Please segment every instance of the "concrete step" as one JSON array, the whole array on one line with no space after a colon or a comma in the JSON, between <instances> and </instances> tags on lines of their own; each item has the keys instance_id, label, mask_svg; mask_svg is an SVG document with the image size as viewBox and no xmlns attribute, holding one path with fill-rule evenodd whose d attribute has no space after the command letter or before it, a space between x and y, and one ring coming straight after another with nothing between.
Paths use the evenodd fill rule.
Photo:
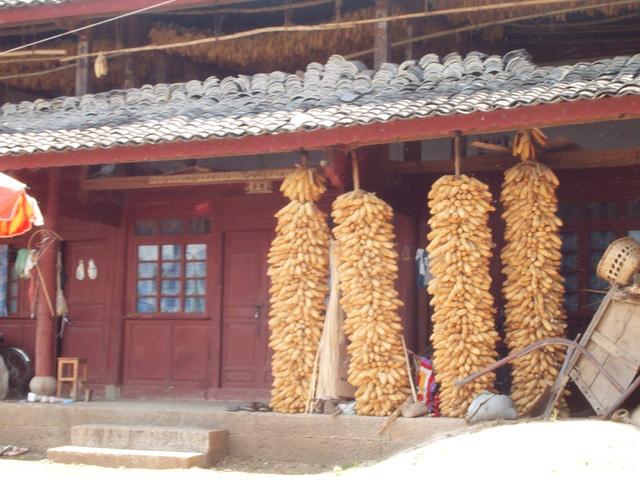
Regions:
<instances>
[{"instance_id":1,"label":"concrete step","mask_svg":"<svg viewBox=\"0 0 640 480\"><path fill-rule=\"evenodd\" d=\"M154 469L178 469L194 467L208 467L207 453L122 449L76 446L64 446L48 449L46 458L55 462L69 464L82 464L116 468L120 467Z\"/></svg>"},{"instance_id":2,"label":"concrete step","mask_svg":"<svg viewBox=\"0 0 640 480\"><path fill-rule=\"evenodd\" d=\"M75 446L112 448L117 449L186 452L195 452L207 454L209 464L214 465L226 455L228 431L224 430L214 430L189 427L170 427L150 425L85 424L72 427L71 432L71 444Z\"/></svg>"}]
</instances>

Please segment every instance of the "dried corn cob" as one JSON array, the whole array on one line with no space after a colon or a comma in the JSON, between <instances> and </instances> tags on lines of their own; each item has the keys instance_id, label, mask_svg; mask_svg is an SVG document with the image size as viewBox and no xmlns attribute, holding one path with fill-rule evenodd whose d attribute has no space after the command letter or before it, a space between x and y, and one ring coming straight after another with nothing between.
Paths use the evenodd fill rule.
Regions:
<instances>
[{"instance_id":1,"label":"dried corn cob","mask_svg":"<svg viewBox=\"0 0 640 480\"><path fill-rule=\"evenodd\" d=\"M271 405L275 411L294 413L304 411L311 380L313 367L324 320L324 301L328 291L328 259L330 235L325 216L313 202L319 198L325 190L324 183L317 173L305 168L299 168L284 179L280 190L292 201L275 215L278 220L275 237L268 255L269 268L268 273L271 278L269 324L271 333L269 346L273 349L272 365L273 383Z\"/></svg>"},{"instance_id":2,"label":"dried corn cob","mask_svg":"<svg viewBox=\"0 0 640 480\"><path fill-rule=\"evenodd\" d=\"M489 272L492 242L488 221L489 213L495 210L491 203L491 195L486 185L470 176L445 176L436 181L429 192L430 224L431 230L427 237L428 241L429 265L432 276L428 288L434 312L432 316L433 330L431 339L434 350L434 367L436 379L440 386L441 411L445 416L462 417L476 393L493 388L495 374L490 373L462 387L454 386L455 381L493 363L497 357L496 344L498 337L494 321L495 310L493 298L490 292L491 278Z\"/></svg>"},{"instance_id":3,"label":"dried corn cob","mask_svg":"<svg viewBox=\"0 0 640 480\"><path fill-rule=\"evenodd\" d=\"M392 223L393 212L390 206L373 194L359 189L339 196L334 202L332 215L336 223L333 232L339 247L339 270L342 295L341 304L346 314L344 328L350 342L349 348L350 360L348 381L356 388L356 412L361 415L383 416L391 414L407 397L410 392L406 375L401 336L403 327L396 309L402 305L394 285L397 275L397 254L395 250L395 236Z\"/></svg>"},{"instance_id":4,"label":"dried corn cob","mask_svg":"<svg viewBox=\"0 0 640 480\"><path fill-rule=\"evenodd\" d=\"M501 201L504 207L503 217L506 223L505 237L506 245L502 252L502 257L506 279L503 289L506 302L505 313L506 342L511 351L517 351L540 339L551 337L564 336L566 326L563 305L564 285L560 274L561 252L561 239L558 231L562 221L556 216L557 200L555 191L560 182L549 168L533 160L518 164L505 172ZM546 386L554 382L563 359L563 351L559 347L549 346L513 361L512 398L520 414L526 413L536 402Z\"/></svg>"}]
</instances>

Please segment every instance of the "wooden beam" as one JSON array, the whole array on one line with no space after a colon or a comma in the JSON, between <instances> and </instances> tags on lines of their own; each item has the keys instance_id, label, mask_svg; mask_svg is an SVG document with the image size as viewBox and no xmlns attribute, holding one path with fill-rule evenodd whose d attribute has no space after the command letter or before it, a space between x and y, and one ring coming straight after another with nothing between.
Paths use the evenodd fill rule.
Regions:
<instances>
[{"instance_id":1,"label":"wooden beam","mask_svg":"<svg viewBox=\"0 0 640 480\"><path fill-rule=\"evenodd\" d=\"M617 167L640 165L640 147L636 148L611 150L588 150L557 152L553 152L540 155L540 162L555 170L572 169ZM411 175L441 173L449 173L453 171L453 165L451 159L416 162L392 162L385 166L386 172L401 175ZM490 171L502 171L516 164L518 160L511 155L476 155L465 158L462 168L462 173Z\"/></svg>"},{"instance_id":2,"label":"wooden beam","mask_svg":"<svg viewBox=\"0 0 640 480\"><path fill-rule=\"evenodd\" d=\"M374 55L374 69L378 69L381 64L389 61L390 48L389 27L389 23L385 21L374 24L374 47L373 51ZM376 18L389 17L389 0L375 0L375 10L374 14Z\"/></svg>"},{"instance_id":3,"label":"wooden beam","mask_svg":"<svg viewBox=\"0 0 640 480\"><path fill-rule=\"evenodd\" d=\"M89 93L91 76L90 71L90 59L87 57L77 59L75 74L75 96L81 96ZM85 55L90 52L90 36L89 31L83 31L78 35L77 50L77 55Z\"/></svg>"},{"instance_id":4,"label":"wooden beam","mask_svg":"<svg viewBox=\"0 0 640 480\"><path fill-rule=\"evenodd\" d=\"M212 185L242 183L254 181L262 181L281 180L294 169L266 169L264 170L238 171L187 174L117 177L81 179L81 188L88 191L111 190L147 189L177 186Z\"/></svg>"},{"instance_id":5,"label":"wooden beam","mask_svg":"<svg viewBox=\"0 0 640 480\"><path fill-rule=\"evenodd\" d=\"M370 145L450 137L456 132L464 135L494 133L533 127L546 127L640 118L640 96L628 95L627 96L557 103L473 113L410 119L309 131L231 138L186 141L105 148L42 152L41 153L0 156L0 170L60 166L130 163L153 161L224 157L261 154L291 152L303 149L324 149L331 146L342 145L350 149Z\"/></svg>"}]
</instances>

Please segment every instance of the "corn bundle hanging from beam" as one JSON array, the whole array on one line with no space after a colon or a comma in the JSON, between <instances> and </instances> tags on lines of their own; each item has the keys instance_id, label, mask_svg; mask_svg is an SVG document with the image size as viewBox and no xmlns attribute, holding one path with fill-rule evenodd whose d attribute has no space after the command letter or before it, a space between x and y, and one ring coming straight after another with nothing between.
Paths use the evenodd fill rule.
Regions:
<instances>
[{"instance_id":1,"label":"corn bundle hanging from beam","mask_svg":"<svg viewBox=\"0 0 640 480\"><path fill-rule=\"evenodd\" d=\"M304 412L311 385L312 375L324 319L324 301L328 291L328 263L330 234L325 214L320 211L314 203L325 190L324 180L315 171L299 167L282 182L281 191L292 201L276 214L277 221L276 236L272 243L268 258L269 267L268 273L271 278L269 324L271 333L269 344L273 351L272 363L273 383L271 405L274 411L291 413Z\"/></svg>"},{"instance_id":2,"label":"corn bundle hanging from beam","mask_svg":"<svg viewBox=\"0 0 640 480\"><path fill-rule=\"evenodd\" d=\"M531 134L519 135L520 141L515 143L514 153L526 159L505 172L501 201L504 207L503 217L506 223L505 237L506 245L502 251L503 271L507 277L502 290L506 301L505 314L506 343L511 351L517 351L540 339L552 337L564 336L566 325L563 304L564 284L560 273L561 255L560 219L556 216L557 204L556 190L559 184L557 177L549 168L531 159L535 157L535 147L532 140L542 145L545 139L535 129ZM513 362L512 377L512 398L520 414L526 414L537 401L547 386L554 383L563 359L563 350L554 346L547 346ZM561 400L560 409L566 405Z\"/></svg>"},{"instance_id":3,"label":"corn bundle hanging from beam","mask_svg":"<svg viewBox=\"0 0 640 480\"><path fill-rule=\"evenodd\" d=\"M429 268L432 275L428 288L434 312L432 316L433 330L431 341L434 348L434 363L435 377L440 386L440 403L442 413L447 416L462 417L476 394L484 390L492 390L496 374L491 373L460 387L454 385L455 381L493 363L497 357L496 344L498 337L494 321L495 310L493 297L490 293L491 279L489 272L492 243L491 232L488 225L489 212L496 210L491 204L492 197L486 184L465 175L455 176L442 176L434 183L428 196L430 213L428 241Z\"/></svg>"},{"instance_id":4,"label":"corn bundle hanging from beam","mask_svg":"<svg viewBox=\"0 0 640 480\"><path fill-rule=\"evenodd\" d=\"M357 388L355 395L357 413L361 415L382 416L391 414L410 394L407 378L402 340L402 323L397 311L402 304L394 285L398 271L394 232L392 222L393 212L391 207L372 193L357 189L340 196L334 201L332 215L336 223L333 232L339 247L339 260L338 265L342 295L341 304L346 314L344 329L350 343L348 348L350 356L348 382Z\"/></svg>"}]
</instances>

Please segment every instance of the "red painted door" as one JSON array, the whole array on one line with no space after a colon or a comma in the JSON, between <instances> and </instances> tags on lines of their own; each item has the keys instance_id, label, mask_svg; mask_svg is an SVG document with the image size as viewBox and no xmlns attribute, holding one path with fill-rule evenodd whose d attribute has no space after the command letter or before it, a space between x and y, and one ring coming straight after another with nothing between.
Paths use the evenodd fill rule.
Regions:
<instances>
[{"instance_id":1,"label":"red painted door","mask_svg":"<svg viewBox=\"0 0 640 480\"><path fill-rule=\"evenodd\" d=\"M224 264L221 383L222 388L248 388L259 389L271 386L270 360L271 356L268 346L268 297L267 254L273 233L272 231L228 232L224 240Z\"/></svg>"},{"instance_id":2,"label":"red painted door","mask_svg":"<svg viewBox=\"0 0 640 480\"><path fill-rule=\"evenodd\" d=\"M73 240L64 242L65 271L67 275L67 281L64 290L68 308L70 322L66 325L61 343L61 356L78 357L84 358L88 361L89 379L91 383L104 383L107 372L107 321L108 301L111 288L111 268L113 260L109 255L106 240L94 239L96 240Z\"/></svg>"}]
</instances>

